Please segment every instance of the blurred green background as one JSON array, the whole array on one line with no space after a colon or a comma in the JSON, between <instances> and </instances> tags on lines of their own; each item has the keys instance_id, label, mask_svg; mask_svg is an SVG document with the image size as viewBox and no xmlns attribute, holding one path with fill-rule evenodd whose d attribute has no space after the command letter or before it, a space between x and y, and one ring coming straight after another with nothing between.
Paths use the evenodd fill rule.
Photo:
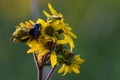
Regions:
<instances>
[{"instance_id":1,"label":"blurred green background","mask_svg":"<svg viewBox=\"0 0 120 80\"><path fill-rule=\"evenodd\" d=\"M65 22L70 24L73 28L73 32L79 37L75 41L75 47L74 52L76 53L80 53L81 57L81 58L85 59L85 63L81 65L81 74L75 75L77 74L69 74L64 77L57 74L57 69L53 76L52 80L120 80L120 27L120 0L39 0L38 4L39 8L39 17L46 19L45 18L42 13L42 10L48 10L47 7L47 3L50 2L57 11L62 13L64 15L65 21ZM30 19L37 20L38 16L34 15L31 16L32 12L31 5L32 0L0 0L0 80L36 80L37 75L36 68L34 63L32 54L26 54L26 52L28 48L25 44L20 43L16 44L17 43L11 43L9 39L12 33L15 29L15 26L22 22L26 21Z\"/></svg>"}]
</instances>

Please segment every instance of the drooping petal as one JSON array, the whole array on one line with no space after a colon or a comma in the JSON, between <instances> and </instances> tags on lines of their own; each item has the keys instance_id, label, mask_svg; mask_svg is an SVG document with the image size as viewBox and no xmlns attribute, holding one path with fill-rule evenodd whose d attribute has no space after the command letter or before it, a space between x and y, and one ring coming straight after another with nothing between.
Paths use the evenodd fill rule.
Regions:
<instances>
[{"instance_id":1,"label":"drooping petal","mask_svg":"<svg viewBox=\"0 0 120 80\"><path fill-rule=\"evenodd\" d=\"M58 73L62 73L65 69L65 64L61 65L63 66L58 70Z\"/></svg>"},{"instance_id":2,"label":"drooping petal","mask_svg":"<svg viewBox=\"0 0 120 80\"><path fill-rule=\"evenodd\" d=\"M52 68L54 68L54 67L57 63L57 57L55 51L52 51L50 56L51 64Z\"/></svg>"},{"instance_id":3,"label":"drooping petal","mask_svg":"<svg viewBox=\"0 0 120 80\"><path fill-rule=\"evenodd\" d=\"M67 73L71 73L72 71L72 66L69 66L69 72Z\"/></svg>"},{"instance_id":4,"label":"drooping petal","mask_svg":"<svg viewBox=\"0 0 120 80\"><path fill-rule=\"evenodd\" d=\"M68 41L69 45L70 43L70 51L71 49L71 52L74 47L74 43L72 39L69 35L64 34L65 40Z\"/></svg>"},{"instance_id":5,"label":"drooping petal","mask_svg":"<svg viewBox=\"0 0 120 80\"><path fill-rule=\"evenodd\" d=\"M68 72L69 70L69 66L65 65L65 70L63 74L64 77Z\"/></svg>"},{"instance_id":6,"label":"drooping petal","mask_svg":"<svg viewBox=\"0 0 120 80\"><path fill-rule=\"evenodd\" d=\"M76 65L72 65L71 67L73 71L77 74L81 73L80 72L77 66Z\"/></svg>"}]
</instances>

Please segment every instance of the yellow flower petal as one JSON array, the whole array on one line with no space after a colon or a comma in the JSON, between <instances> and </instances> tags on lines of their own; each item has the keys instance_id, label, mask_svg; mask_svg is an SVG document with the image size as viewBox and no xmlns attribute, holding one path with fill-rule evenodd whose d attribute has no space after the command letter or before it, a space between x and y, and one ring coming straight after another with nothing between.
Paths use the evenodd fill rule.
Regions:
<instances>
[{"instance_id":1,"label":"yellow flower petal","mask_svg":"<svg viewBox=\"0 0 120 80\"><path fill-rule=\"evenodd\" d=\"M36 24L31 20L28 21L33 25Z\"/></svg>"},{"instance_id":2,"label":"yellow flower petal","mask_svg":"<svg viewBox=\"0 0 120 80\"><path fill-rule=\"evenodd\" d=\"M67 74L69 69L69 66L65 65L65 70L63 76Z\"/></svg>"},{"instance_id":3,"label":"yellow flower petal","mask_svg":"<svg viewBox=\"0 0 120 80\"><path fill-rule=\"evenodd\" d=\"M69 70L68 73L71 73L72 71L72 66L69 66Z\"/></svg>"},{"instance_id":4,"label":"yellow flower petal","mask_svg":"<svg viewBox=\"0 0 120 80\"><path fill-rule=\"evenodd\" d=\"M74 43L72 39L69 35L64 34L65 40L68 41L69 45L70 43L70 51L71 49L71 52L74 47Z\"/></svg>"},{"instance_id":5,"label":"yellow flower petal","mask_svg":"<svg viewBox=\"0 0 120 80\"><path fill-rule=\"evenodd\" d=\"M38 54L38 60L40 61L43 55L47 54L49 51L48 49L44 49L46 50L42 50L43 52L40 51Z\"/></svg>"},{"instance_id":6,"label":"yellow flower petal","mask_svg":"<svg viewBox=\"0 0 120 80\"><path fill-rule=\"evenodd\" d=\"M44 10L43 11L44 15L47 17L48 17L50 16L51 15Z\"/></svg>"},{"instance_id":7,"label":"yellow flower petal","mask_svg":"<svg viewBox=\"0 0 120 80\"><path fill-rule=\"evenodd\" d=\"M65 64L61 65L63 66L58 70L58 73L62 73L65 69Z\"/></svg>"},{"instance_id":8,"label":"yellow flower petal","mask_svg":"<svg viewBox=\"0 0 120 80\"><path fill-rule=\"evenodd\" d=\"M43 29L46 27L47 23L42 19L38 19L36 23L41 24L41 25Z\"/></svg>"},{"instance_id":9,"label":"yellow flower petal","mask_svg":"<svg viewBox=\"0 0 120 80\"><path fill-rule=\"evenodd\" d=\"M26 20L25 25L27 28L31 28L33 26L28 22Z\"/></svg>"},{"instance_id":10,"label":"yellow flower petal","mask_svg":"<svg viewBox=\"0 0 120 80\"><path fill-rule=\"evenodd\" d=\"M70 32L69 31L70 36L74 38L78 38L77 37L74 33Z\"/></svg>"},{"instance_id":11,"label":"yellow flower petal","mask_svg":"<svg viewBox=\"0 0 120 80\"><path fill-rule=\"evenodd\" d=\"M23 40L28 38L30 36L23 36L21 39Z\"/></svg>"},{"instance_id":12,"label":"yellow flower petal","mask_svg":"<svg viewBox=\"0 0 120 80\"><path fill-rule=\"evenodd\" d=\"M26 25L23 23L18 24L21 26L19 27L24 27Z\"/></svg>"},{"instance_id":13,"label":"yellow flower petal","mask_svg":"<svg viewBox=\"0 0 120 80\"><path fill-rule=\"evenodd\" d=\"M71 27L65 26L64 24L65 28L64 26L64 32L67 33L71 31L72 30Z\"/></svg>"},{"instance_id":14,"label":"yellow flower petal","mask_svg":"<svg viewBox=\"0 0 120 80\"><path fill-rule=\"evenodd\" d=\"M30 47L32 47L36 45L37 44L35 40L31 41L28 41L26 44Z\"/></svg>"},{"instance_id":15,"label":"yellow flower petal","mask_svg":"<svg viewBox=\"0 0 120 80\"><path fill-rule=\"evenodd\" d=\"M74 64L82 64L84 61L84 59L82 59L81 60L80 55L76 55L74 58L75 62L74 60Z\"/></svg>"},{"instance_id":16,"label":"yellow flower petal","mask_svg":"<svg viewBox=\"0 0 120 80\"><path fill-rule=\"evenodd\" d=\"M78 74L81 72L77 69L79 68L73 65L71 65L72 70L77 74Z\"/></svg>"},{"instance_id":17,"label":"yellow flower petal","mask_svg":"<svg viewBox=\"0 0 120 80\"><path fill-rule=\"evenodd\" d=\"M54 8L52 7L50 3L48 3L49 10L50 10L53 15L57 16L58 14Z\"/></svg>"},{"instance_id":18,"label":"yellow flower petal","mask_svg":"<svg viewBox=\"0 0 120 80\"><path fill-rule=\"evenodd\" d=\"M54 30L58 30L62 29L62 25L58 23L60 23L59 19L58 21L57 19L52 25L52 28L53 26Z\"/></svg>"},{"instance_id":19,"label":"yellow flower petal","mask_svg":"<svg viewBox=\"0 0 120 80\"><path fill-rule=\"evenodd\" d=\"M35 53L37 50L34 48L32 48L28 50L27 53Z\"/></svg>"},{"instance_id":20,"label":"yellow flower petal","mask_svg":"<svg viewBox=\"0 0 120 80\"><path fill-rule=\"evenodd\" d=\"M54 69L54 67L57 63L57 57L55 51L52 51L51 54L50 58L51 62L52 69L53 67Z\"/></svg>"},{"instance_id":21,"label":"yellow flower petal","mask_svg":"<svg viewBox=\"0 0 120 80\"><path fill-rule=\"evenodd\" d=\"M38 19L36 23L38 23L42 25L44 25L46 22L42 19Z\"/></svg>"},{"instance_id":22,"label":"yellow flower petal","mask_svg":"<svg viewBox=\"0 0 120 80\"><path fill-rule=\"evenodd\" d=\"M57 40L56 44L66 44L69 43L65 40Z\"/></svg>"}]
</instances>

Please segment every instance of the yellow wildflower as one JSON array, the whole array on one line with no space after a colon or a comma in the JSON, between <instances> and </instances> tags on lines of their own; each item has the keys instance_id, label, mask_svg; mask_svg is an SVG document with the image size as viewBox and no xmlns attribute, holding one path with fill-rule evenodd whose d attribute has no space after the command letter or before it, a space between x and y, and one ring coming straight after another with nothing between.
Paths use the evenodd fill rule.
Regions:
<instances>
[{"instance_id":1,"label":"yellow wildflower","mask_svg":"<svg viewBox=\"0 0 120 80\"><path fill-rule=\"evenodd\" d=\"M48 12L44 11L43 12L47 18L46 21L42 19L39 19L35 22L34 22L31 20L24 22L26 23L21 23L16 27L16 31L12 34L12 38L13 42L17 42L15 41L21 42L25 42L26 44L30 49L28 49L27 53L32 53L36 55L38 59L40 66L51 65L53 69L57 64L62 64L62 66L58 71L58 73L63 73L63 75L66 75L67 73L71 73L72 71L78 74L79 72L80 74L79 68L80 68L79 64L81 64L85 61L82 59L81 59L79 55L74 56L73 52L72 51L74 47L74 43L73 38L77 38L77 36L73 33L71 28L68 24L64 22L64 18L62 14L57 12L49 3L48 6L48 7L51 13L50 15Z\"/></svg>"},{"instance_id":2,"label":"yellow wildflower","mask_svg":"<svg viewBox=\"0 0 120 80\"><path fill-rule=\"evenodd\" d=\"M73 59L73 62L72 63L68 65L69 64L64 63L62 66L58 71L58 73L60 73L64 72L63 75L66 75L67 73L71 73L72 71L76 73L76 74L80 73L79 68L80 68L79 64L81 64L85 61L84 60L80 58L80 55L76 55Z\"/></svg>"},{"instance_id":3,"label":"yellow wildflower","mask_svg":"<svg viewBox=\"0 0 120 80\"><path fill-rule=\"evenodd\" d=\"M55 29L53 30L60 30L64 33L62 33L64 36L64 40L68 41L66 42L70 44L70 51L71 49L71 52L74 47L74 43L72 39L73 38L77 38L77 36L73 33L70 31L72 30L69 26L68 24L64 23L63 19L64 19L61 13L57 13L57 11L49 4L48 3L48 7L52 15L51 15L45 11L42 12L48 17L48 20L52 20L50 23L53 21L54 21L53 24L49 25L51 26Z\"/></svg>"},{"instance_id":4,"label":"yellow wildflower","mask_svg":"<svg viewBox=\"0 0 120 80\"><path fill-rule=\"evenodd\" d=\"M29 32L32 27L34 22L31 20L28 22L24 22L26 23L21 22L17 27L16 25L16 30L12 35L11 41L12 40L14 42L27 42L30 38L29 36Z\"/></svg>"}]
</instances>

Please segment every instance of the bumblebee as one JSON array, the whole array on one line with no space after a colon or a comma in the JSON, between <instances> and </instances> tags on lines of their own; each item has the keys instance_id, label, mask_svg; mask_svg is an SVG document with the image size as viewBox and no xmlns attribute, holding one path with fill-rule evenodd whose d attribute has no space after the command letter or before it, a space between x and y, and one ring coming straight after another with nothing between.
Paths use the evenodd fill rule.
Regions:
<instances>
[{"instance_id":1,"label":"bumblebee","mask_svg":"<svg viewBox=\"0 0 120 80\"><path fill-rule=\"evenodd\" d=\"M36 24L30 29L29 34L29 36L32 36L34 38L38 37L40 34L41 25L40 24Z\"/></svg>"},{"instance_id":2,"label":"bumblebee","mask_svg":"<svg viewBox=\"0 0 120 80\"><path fill-rule=\"evenodd\" d=\"M18 27L20 26L17 27L15 32L13 33L11 38L9 39L13 42L27 42L29 40L38 39L40 35L41 24L35 24L30 28L25 27L27 26Z\"/></svg>"}]
</instances>

